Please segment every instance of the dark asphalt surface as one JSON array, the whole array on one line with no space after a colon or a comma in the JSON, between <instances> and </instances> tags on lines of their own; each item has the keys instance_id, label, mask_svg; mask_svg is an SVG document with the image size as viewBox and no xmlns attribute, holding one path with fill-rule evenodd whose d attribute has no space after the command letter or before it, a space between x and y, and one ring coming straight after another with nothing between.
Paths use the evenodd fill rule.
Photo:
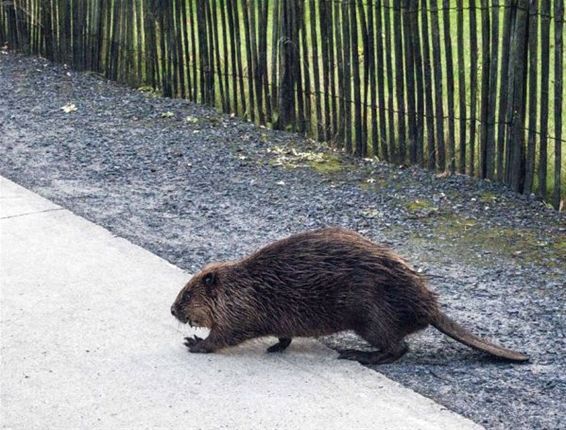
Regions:
<instances>
[{"instance_id":1,"label":"dark asphalt surface","mask_svg":"<svg viewBox=\"0 0 566 430\"><path fill-rule=\"evenodd\" d=\"M535 199L514 194L497 185L460 176L442 178L416 168L402 168L374 161L343 158L297 135L263 129L186 101L157 98L104 80L90 73L77 73L44 60L0 53L0 174L192 272L211 261L238 258L268 242L302 230L329 225L349 227L394 247L430 278L431 287L439 293L446 312L477 333L532 356L529 364L517 365L494 361L429 329L411 338L411 351L398 362L375 368L389 377L490 428L565 429L566 379L565 308L566 290L566 218ZM347 333L323 339L330 346L343 348L361 344L355 336ZM60 108L72 104L77 108L69 113Z\"/></svg>"}]
</instances>

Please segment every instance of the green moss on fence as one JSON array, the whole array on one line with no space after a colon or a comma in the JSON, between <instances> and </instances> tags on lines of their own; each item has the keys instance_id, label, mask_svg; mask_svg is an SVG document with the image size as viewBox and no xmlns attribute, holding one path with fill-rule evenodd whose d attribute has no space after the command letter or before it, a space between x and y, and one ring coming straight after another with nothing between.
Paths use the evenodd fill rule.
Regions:
<instances>
[{"instance_id":1,"label":"green moss on fence","mask_svg":"<svg viewBox=\"0 0 566 430\"><path fill-rule=\"evenodd\" d=\"M286 147L276 146L268 148L267 152L273 157L269 160L269 165L291 169L302 167L303 168L308 167L321 174L334 174L340 172L344 168L344 164L340 156L332 153L327 150L325 151L320 148L316 149L302 148L287 145Z\"/></svg>"},{"instance_id":2,"label":"green moss on fence","mask_svg":"<svg viewBox=\"0 0 566 430\"><path fill-rule=\"evenodd\" d=\"M566 262L566 235L548 236L543 237L534 231L527 228L523 228L481 224L473 218L451 213L441 213L427 224L426 232L443 239L443 246L458 249L458 254L461 258L481 264L487 252L518 260L523 263L529 263L554 267L562 267Z\"/></svg>"}]
</instances>

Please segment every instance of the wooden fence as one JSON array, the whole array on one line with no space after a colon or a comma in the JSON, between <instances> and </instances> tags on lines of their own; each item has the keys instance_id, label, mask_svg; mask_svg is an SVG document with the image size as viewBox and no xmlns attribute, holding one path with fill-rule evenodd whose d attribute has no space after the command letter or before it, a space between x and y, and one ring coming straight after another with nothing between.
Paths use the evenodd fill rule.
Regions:
<instances>
[{"instance_id":1,"label":"wooden fence","mask_svg":"<svg viewBox=\"0 0 566 430\"><path fill-rule=\"evenodd\" d=\"M273 127L302 132L362 157L373 156L399 164L418 164L441 172L464 173L507 183L515 191L538 194L558 207L566 194L566 165L561 148L566 145L564 68L564 0L141 0L3 0L0 4L0 44L68 64L77 69L92 70L134 86L152 86L166 96L189 98Z\"/></svg>"}]
</instances>

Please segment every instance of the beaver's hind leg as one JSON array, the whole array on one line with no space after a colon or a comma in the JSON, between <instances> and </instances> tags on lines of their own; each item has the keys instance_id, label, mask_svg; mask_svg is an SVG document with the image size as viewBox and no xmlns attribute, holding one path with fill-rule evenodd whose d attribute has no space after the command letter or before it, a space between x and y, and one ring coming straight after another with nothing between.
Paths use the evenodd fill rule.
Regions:
<instances>
[{"instance_id":1,"label":"beaver's hind leg","mask_svg":"<svg viewBox=\"0 0 566 430\"><path fill-rule=\"evenodd\" d=\"M363 364L371 364L373 365L391 363L399 359L409 350L404 340L404 332L393 323L384 319L381 313L377 313L372 317L368 318L355 328L355 332L378 350L372 351L362 351L350 349L337 351L341 354L337 358L342 359L356 360Z\"/></svg>"},{"instance_id":2,"label":"beaver's hind leg","mask_svg":"<svg viewBox=\"0 0 566 430\"><path fill-rule=\"evenodd\" d=\"M372 351L363 351L351 349L339 350L339 359L344 359L359 361L361 364L372 365L391 363L397 360L401 357L409 350L405 343L402 343L397 346L399 347L386 350Z\"/></svg>"},{"instance_id":3,"label":"beaver's hind leg","mask_svg":"<svg viewBox=\"0 0 566 430\"><path fill-rule=\"evenodd\" d=\"M290 344L292 340L292 338L279 338L279 342L267 348L267 352L269 353L280 352L284 351Z\"/></svg>"}]
</instances>

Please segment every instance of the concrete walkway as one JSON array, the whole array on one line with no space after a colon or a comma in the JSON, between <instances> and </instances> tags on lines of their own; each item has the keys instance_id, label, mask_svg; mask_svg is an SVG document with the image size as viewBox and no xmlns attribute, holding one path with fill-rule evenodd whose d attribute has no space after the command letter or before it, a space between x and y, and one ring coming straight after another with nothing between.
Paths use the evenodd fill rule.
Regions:
<instances>
[{"instance_id":1,"label":"concrete walkway","mask_svg":"<svg viewBox=\"0 0 566 430\"><path fill-rule=\"evenodd\" d=\"M167 262L7 180L0 177L1 407L0 421L4 429L274 429L334 428L339 429L466 429L478 426L419 395L356 363L336 360L336 353L313 340L297 340L284 354L270 355L263 352L272 339L253 342L221 353L206 355L188 354L182 343L183 336L192 332L173 321L168 310L177 292L190 276Z\"/></svg>"}]
</instances>

